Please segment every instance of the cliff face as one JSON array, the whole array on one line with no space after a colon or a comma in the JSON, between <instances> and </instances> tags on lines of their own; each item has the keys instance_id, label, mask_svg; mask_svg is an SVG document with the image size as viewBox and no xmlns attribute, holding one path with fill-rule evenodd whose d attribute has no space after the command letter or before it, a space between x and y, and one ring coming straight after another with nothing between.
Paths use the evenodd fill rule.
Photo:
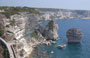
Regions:
<instances>
[{"instance_id":1,"label":"cliff face","mask_svg":"<svg viewBox=\"0 0 90 58\"><path fill-rule=\"evenodd\" d=\"M5 21L6 17L4 15L0 14L0 35L1 37L5 37L6 35L5 25Z\"/></svg>"},{"instance_id":2,"label":"cliff face","mask_svg":"<svg viewBox=\"0 0 90 58\"><path fill-rule=\"evenodd\" d=\"M33 46L32 42L31 44L30 41L27 40L31 39L30 33L38 26L40 18L41 17L35 14L24 12L22 12L22 13L18 15L19 14L11 15L10 18L8 18L4 19L8 21L5 22L5 26L7 27L5 27L7 32L6 32L8 37L9 37L10 40L7 41L14 47L16 55L17 55L17 58L24 58L28 56L29 56L30 52L31 53L33 49L32 45Z\"/></svg>"}]
</instances>

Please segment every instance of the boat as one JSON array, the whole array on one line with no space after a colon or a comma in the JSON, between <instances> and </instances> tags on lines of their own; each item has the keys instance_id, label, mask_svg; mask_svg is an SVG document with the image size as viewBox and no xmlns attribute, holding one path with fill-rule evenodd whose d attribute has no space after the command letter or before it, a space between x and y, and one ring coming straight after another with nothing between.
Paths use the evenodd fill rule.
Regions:
<instances>
[{"instance_id":1,"label":"boat","mask_svg":"<svg viewBox=\"0 0 90 58\"><path fill-rule=\"evenodd\" d=\"M55 51L51 51L52 55L54 52Z\"/></svg>"},{"instance_id":2,"label":"boat","mask_svg":"<svg viewBox=\"0 0 90 58\"><path fill-rule=\"evenodd\" d=\"M53 54L55 52L53 51L49 51L47 52Z\"/></svg>"},{"instance_id":3,"label":"boat","mask_svg":"<svg viewBox=\"0 0 90 58\"><path fill-rule=\"evenodd\" d=\"M62 44L61 46L60 44L57 48L61 49L66 48L66 44Z\"/></svg>"}]
</instances>

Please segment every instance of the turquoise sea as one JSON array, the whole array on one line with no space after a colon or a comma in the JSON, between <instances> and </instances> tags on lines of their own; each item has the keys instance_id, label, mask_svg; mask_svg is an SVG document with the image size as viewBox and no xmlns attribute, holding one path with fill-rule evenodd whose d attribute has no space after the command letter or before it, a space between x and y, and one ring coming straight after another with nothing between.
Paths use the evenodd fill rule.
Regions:
<instances>
[{"instance_id":1,"label":"turquoise sea","mask_svg":"<svg viewBox=\"0 0 90 58\"><path fill-rule=\"evenodd\" d=\"M57 42L57 44L50 46L43 46L42 45L41 50L51 51L55 51L54 52L53 54L49 53L46 54L49 56L51 56L51 58L90 58L90 19L69 19L65 20L57 20L56 23L57 23L59 27L58 32L60 38ZM82 30L83 32L83 38L81 40L81 44L68 44L67 42L66 33L68 29L70 29L71 28L78 28ZM65 49L58 49L57 46L63 43L64 43L67 45ZM47 22L44 22L43 25L47 24Z\"/></svg>"}]
</instances>

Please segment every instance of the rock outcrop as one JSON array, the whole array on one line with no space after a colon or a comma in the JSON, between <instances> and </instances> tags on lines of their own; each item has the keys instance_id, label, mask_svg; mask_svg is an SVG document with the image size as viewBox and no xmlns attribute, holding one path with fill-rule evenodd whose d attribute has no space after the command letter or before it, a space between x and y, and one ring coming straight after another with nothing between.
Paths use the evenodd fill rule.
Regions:
<instances>
[{"instance_id":1,"label":"rock outcrop","mask_svg":"<svg viewBox=\"0 0 90 58\"><path fill-rule=\"evenodd\" d=\"M53 20L49 21L49 23L44 27L39 27L39 30L43 36L44 37L48 40L58 40L58 35L57 31L58 29L58 25L54 22L56 21Z\"/></svg>"},{"instance_id":2,"label":"rock outcrop","mask_svg":"<svg viewBox=\"0 0 90 58\"><path fill-rule=\"evenodd\" d=\"M69 29L67 32L67 36L66 34L68 41L68 43L80 43L82 36L82 31L81 30L76 28L71 28L73 29Z\"/></svg>"}]
</instances>

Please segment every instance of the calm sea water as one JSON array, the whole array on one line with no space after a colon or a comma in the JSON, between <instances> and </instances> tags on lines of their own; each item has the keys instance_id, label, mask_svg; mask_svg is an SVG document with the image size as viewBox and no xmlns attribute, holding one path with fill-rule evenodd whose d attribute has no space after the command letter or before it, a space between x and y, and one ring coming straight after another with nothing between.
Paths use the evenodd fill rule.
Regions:
<instances>
[{"instance_id":1,"label":"calm sea water","mask_svg":"<svg viewBox=\"0 0 90 58\"><path fill-rule=\"evenodd\" d=\"M40 48L43 50L50 51L54 51L54 53L52 54L48 53L47 55L52 57L50 58L90 58L90 20L88 19L72 19L70 20L57 20L56 22L59 26L58 33L60 38L57 42L57 44L50 46L44 46ZM70 29L71 28L78 28L82 30L83 32L83 37L81 41L81 44L68 44L67 42L66 33L68 29ZM67 43L65 44L67 45L65 49L58 49L57 46L63 43ZM44 22L43 25L44 25L48 22Z\"/></svg>"}]
</instances>

